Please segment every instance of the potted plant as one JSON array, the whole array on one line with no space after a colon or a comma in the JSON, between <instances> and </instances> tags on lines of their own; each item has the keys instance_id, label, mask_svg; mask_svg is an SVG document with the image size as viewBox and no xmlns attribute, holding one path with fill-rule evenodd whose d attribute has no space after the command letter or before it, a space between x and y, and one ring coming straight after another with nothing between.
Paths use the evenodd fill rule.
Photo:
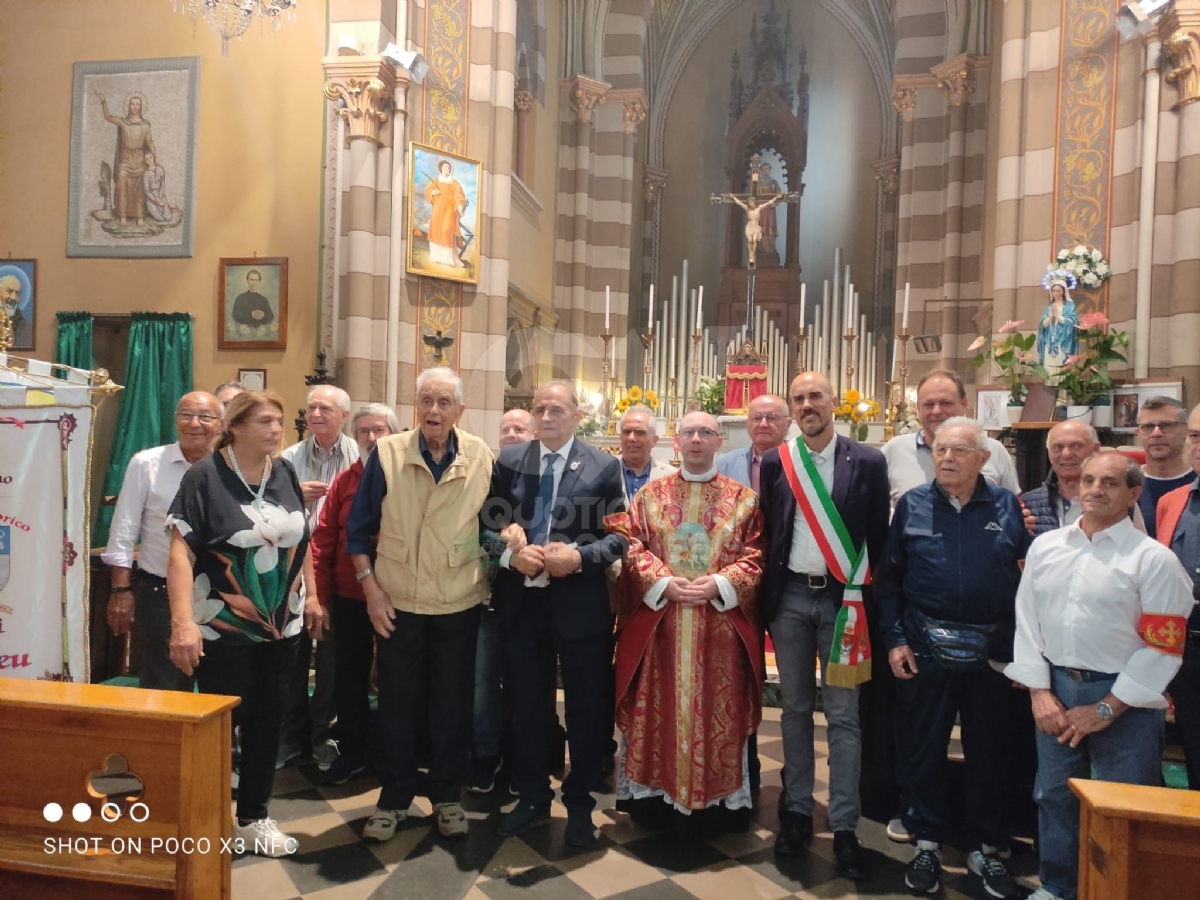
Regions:
<instances>
[{"instance_id":1,"label":"potted plant","mask_svg":"<svg viewBox=\"0 0 1200 900\"><path fill-rule=\"evenodd\" d=\"M1008 411L1010 422L1019 422L1027 391L1024 378L1031 373L1034 359L1033 349L1037 339L1036 332L1024 335L1018 331L1024 320L1009 320L997 330L1004 338L994 337L986 349L982 349L988 343L986 337L980 336L968 347L968 351L979 351L970 364L972 368L980 368L989 358L999 371L1000 381L1009 392Z\"/></svg>"},{"instance_id":2,"label":"potted plant","mask_svg":"<svg viewBox=\"0 0 1200 900\"><path fill-rule=\"evenodd\" d=\"M1108 367L1111 363L1128 361L1123 352L1128 349L1130 338L1126 331L1109 331L1107 317L1099 311L1081 316L1078 324L1080 344L1078 353L1068 358L1057 379L1057 386L1068 395L1071 402L1067 410L1067 417L1081 419L1090 423L1092 419L1092 406L1096 399L1112 391L1113 383Z\"/></svg>"},{"instance_id":3,"label":"potted plant","mask_svg":"<svg viewBox=\"0 0 1200 900\"><path fill-rule=\"evenodd\" d=\"M724 410L724 402L726 385L725 379L719 379L704 377L700 380L692 396L692 399L699 402L701 410L713 415L720 415Z\"/></svg>"}]
</instances>

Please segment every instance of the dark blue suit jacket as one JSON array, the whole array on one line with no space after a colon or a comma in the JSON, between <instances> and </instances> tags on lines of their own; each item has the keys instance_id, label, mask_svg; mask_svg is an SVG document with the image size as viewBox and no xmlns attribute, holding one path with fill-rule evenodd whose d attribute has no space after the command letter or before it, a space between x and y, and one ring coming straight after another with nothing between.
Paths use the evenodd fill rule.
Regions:
<instances>
[{"instance_id":1,"label":"dark blue suit jacket","mask_svg":"<svg viewBox=\"0 0 1200 900\"><path fill-rule=\"evenodd\" d=\"M883 557L890 515L890 489L886 460L880 451L839 435L836 439L834 474L831 496L856 548L866 541L872 571L876 570ZM764 520L764 533L768 544L761 597L762 621L767 624L774 620L788 576L788 567L794 527L798 513L796 501L782 467L780 452L789 452L786 444L769 451L763 457L760 474L761 484L760 503ZM870 617L875 619L872 587L864 589L864 605ZM841 586L831 579L836 595L840 598Z\"/></svg>"},{"instance_id":2,"label":"dark blue suit jacket","mask_svg":"<svg viewBox=\"0 0 1200 900\"><path fill-rule=\"evenodd\" d=\"M611 632L612 623L606 567L623 557L628 545L624 536L605 534L604 517L625 511L624 489L620 461L576 439L567 458L555 500L549 542L577 543L582 560L582 571L562 578L552 578L546 588L526 588L525 577L514 569L499 569L493 586L492 601L502 617L511 613L527 594L538 592L551 598L556 627L565 638L578 638ZM514 520L528 530L535 517L540 471L540 443L536 441L503 447L494 464L490 494L481 511L481 534L491 556L498 561L504 549L498 533Z\"/></svg>"}]
</instances>

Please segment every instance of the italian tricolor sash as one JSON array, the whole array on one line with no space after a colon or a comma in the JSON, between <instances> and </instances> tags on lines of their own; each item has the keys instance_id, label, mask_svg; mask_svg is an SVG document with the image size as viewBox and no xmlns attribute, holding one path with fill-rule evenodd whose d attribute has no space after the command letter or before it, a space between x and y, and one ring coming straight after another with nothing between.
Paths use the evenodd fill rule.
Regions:
<instances>
[{"instance_id":1,"label":"italian tricolor sash","mask_svg":"<svg viewBox=\"0 0 1200 900\"><path fill-rule=\"evenodd\" d=\"M789 447L780 456L782 466L798 505L834 578L845 584L842 606L837 616L828 669L823 675L823 683L839 687L851 688L870 679L871 651L861 587L870 582L870 570L866 543L857 552L843 521L820 477L810 453L801 438L796 438L794 451Z\"/></svg>"}]
</instances>

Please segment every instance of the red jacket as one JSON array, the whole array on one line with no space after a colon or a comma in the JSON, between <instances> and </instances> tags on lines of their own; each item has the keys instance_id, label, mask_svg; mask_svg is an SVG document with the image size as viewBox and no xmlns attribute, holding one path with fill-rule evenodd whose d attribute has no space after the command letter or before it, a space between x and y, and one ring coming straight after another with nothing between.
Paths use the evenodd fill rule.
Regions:
<instances>
[{"instance_id":1,"label":"red jacket","mask_svg":"<svg viewBox=\"0 0 1200 900\"><path fill-rule=\"evenodd\" d=\"M1173 490L1164 495L1159 499L1156 510L1156 529L1157 539L1166 546L1170 547L1175 531L1188 502L1192 485L1188 484Z\"/></svg>"},{"instance_id":2,"label":"red jacket","mask_svg":"<svg viewBox=\"0 0 1200 900\"><path fill-rule=\"evenodd\" d=\"M365 601L365 597L352 560L345 552L348 519L353 500L364 472L364 465L361 459L336 476L331 484L316 527L311 539L315 577L318 596L324 606L333 595Z\"/></svg>"}]
</instances>

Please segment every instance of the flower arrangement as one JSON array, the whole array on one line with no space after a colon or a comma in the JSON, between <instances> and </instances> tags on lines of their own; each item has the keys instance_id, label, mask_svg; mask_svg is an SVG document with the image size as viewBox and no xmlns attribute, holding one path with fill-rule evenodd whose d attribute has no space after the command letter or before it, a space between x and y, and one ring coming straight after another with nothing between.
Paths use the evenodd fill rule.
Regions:
<instances>
[{"instance_id":1,"label":"flower arrangement","mask_svg":"<svg viewBox=\"0 0 1200 900\"><path fill-rule=\"evenodd\" d=\"M873 420L879 415L880 407L876 399L864 397L858 390L849 389L843 396L840 404L834 410L836 418L841 421L851 423L852 427L852 434L860 441L865 439L867 422Z\"/></svg>"},{"instance_id":2,"label":"flower arrangement","mask_svg":"<svg viewBox=\"0 0 1200 900\"><path fill-rule=\"evenodd\" d=\"M659 398L656 392L651 389L643 390L639 385L633 385L628 388L624 397L615 404L615 412L622 415L634 406L642 405L652 410L657 410L659 403Z\"/></svg>"},{"instance_id":3,"label":"flower arrangement","mask_svg":"<svg viewBox=\"0 0 1200 900\"><path fill-rule=\"evenodd\" d=\"M1083 288L1097 288L1110 278L1112 274L1111 267L1100 250L1077 244L1073 249L1063 249L1058 252L1056 262L1047 266L1047 274L1061 271L1071 274Z\"/></svg>"},{"instance_id":4,"label":"flower arrangement","mask_svg":"<svg viewBox=\"0 0 1200 900\"><path fill-rule=\"evenodd\" d=\"M1036 332L1023 335L1017 330L1024 324L1022 320L1009 320L997 330L1005 338L994 338L986 349L982 349L987 342L986 337L980 336L968 347L968 351L979 351L970 364L972 368L980 368L990 357L1000 374L1000 378L1010 393L1010 405L1022 405L1028 388L1024 385L1024 377L1031 372L1031 368L1036 358L1033 350L1037 340Z\"/></svg>"},{"instance_id":5,"label":"flower arrangement","mask_svg":"<svg viewBox=\"0 0 1200 900\"><path fill-rule=\"evenodd\" d=\"M713 415L720 415L724 410L724 401L726 389L725 379L717 379L706 377L702 377L691 399L699 401L702 410Z\"/></svg>"},{"instance_id":6,"label":"flower arrangement","mask_svg":"<svg viewBox=\"0 0 1200 900\"><path fill-rule=\"evenodd\" d=\"M1080 343L1079 353L1068 358L1058 376L1057 386L1068 394L1073 405L1081 406L1089 404L1112 389L1113 385L1108 365L1115 362L1128 362L1123 352L1129 348L1130 336L1126 331L1109 331L1107 317L1099 311L1080 316L1078 327Z\"/></svg>"}]
</instances>

